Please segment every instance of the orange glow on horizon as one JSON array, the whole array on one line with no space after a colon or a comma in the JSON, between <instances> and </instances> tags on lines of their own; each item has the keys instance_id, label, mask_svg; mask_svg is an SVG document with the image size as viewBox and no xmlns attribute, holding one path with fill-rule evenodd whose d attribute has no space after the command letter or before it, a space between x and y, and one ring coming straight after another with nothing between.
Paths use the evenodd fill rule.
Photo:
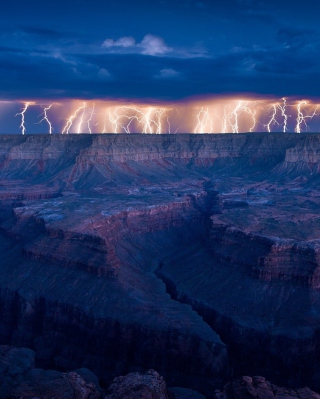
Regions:
<instances>
[{"instance_id":1,"label":"orange glow on horizon","mask_svg":"<svg viewBox=\"0 0 320 399\"><path fill-rule=\"evenodd\" d=\"M50 134L54 131L64 134L75 133L127 133L147 133L151 134L172 133L225 133L289 131L299 133L303 131L308 131L308 124L313 118L317 118L319 105L308 100L291 100L285 97L279 100L247 98L224 98L196 99L167 104L146 104L130 102L122 103L118 101L86 100L64 100L59 103L53 102L24 102L21 112L17 113L21 118L20 130L22 134L26 134L26 122L25 117L29 110L29 106L38 107L42 110L40 123L45 122ZM32 131L30 125L27 131Z\"/></svg>"}]
</instances>

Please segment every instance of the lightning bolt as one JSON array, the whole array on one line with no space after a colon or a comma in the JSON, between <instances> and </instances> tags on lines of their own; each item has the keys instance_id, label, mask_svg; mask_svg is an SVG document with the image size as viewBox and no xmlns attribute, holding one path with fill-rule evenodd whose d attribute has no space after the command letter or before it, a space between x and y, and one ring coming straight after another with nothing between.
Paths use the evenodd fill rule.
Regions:
<instances>
[{"instance_id":1,"label":"lightning bolt","mask_svg":"<svg viewBox=\"0 0 320 399\"><path fill-rule=\"evenodd\" d=\"M258 122L257 123L256 116L256 109L252 110L249 106L248 108L248 102L247 102L242 106L242 110L248 114L252 117L253 123L249 130L252 133L254 130Z\"/></svg>"},{"instance_id":2,"label":"lightning bolt","mask_svg":"<svg viewBox=\"0 0 320 399\"><path fill-rule=\"evenodd\" d=\"M79 112L85 108L86 107L86 103L84 102L82 106L77 109L72 116L69 117L65 126L62 131L62 134L69 134L70 129Z\"/></svg>"},{"instance_id":3,"label":"lightning bolt","mask_svg":"<svg viewBox=\"0 0 320 399\"><path fill-rule=\"evenodd\" d=\"M179 128L178 126L176 130L175 131L175 135L181 127L180 125ZM179 112L178 109L175 109L175 110L179 116ZM170 134L171 127L170 125L169 128L169 132ZM169 124L169 120L168 118L168 122Z\"/></svg>"},{"instance_id":4,"label":"lightning bolt","mask_svg":"<svg viewBox=\"0 0 320 399\"><path fill-rule=\"evenodd\" d=\"M89 133L92 134L91 127L90 128L90 123L92 119L94 113L95 107L95 103L94 102L91 110L90 115L90 116L87 122L88 128Z\"/></svg>"},{"instance_id":5,"label":"lightning bolt","mask_svg":"<svg viewBox=\"0 0 320 399\"><path fill-rule=\"evenodd\" d=\"M239 101L235 108L233 110L230 114L228 120L230 125L232 129L232 133L239 133L239 124L238 122L239 116L243 110L242 105L242 101ZM232 121L233 119L233 123Z\"/></svg>"},{"instance_id":6,"label":"lightning bolt","mask_svg":"<svg viewBox=\"0 0 320 399\"><path fill-rule=\"evenodd\" d=\"M286 111L287 103L286 98L282 98L283 102L283 104L282 106L279 102L278 107L281 111L281 115L282 115L284 119L283 126L283 132L285 133L287 131L288 115L287 116Z\"/></svg>"},{"instance_id":7,"label":"lightning bolt","mask_svg":"<svg viewBox=\"0 0 320 399\"><path fill-rule=\"evenodd\" d=\"M162 122L166 115L167 109L163 108L158 109L153 107L149 107L145 112L133 106L122 106L116 108L112 113L109 109L109 120L113 126L113 133L119 133L122 129L125 133L130 134L131 132L131 125L135 120L142 128L140 133L152 133L159 134L163 132L163 122Z\"/></svg>"},{"instance_id":8,"label":"lightning bolt","mask_svg":"<svg viewBox=\"0 0 320 399\"><path fill-rule=\"evenodd\" d=\"M47 113L47 111L51 109L51 107L55 104L51 104L47 107L43 107L43 111L45 111L39 116L40 118L43 114L43 118L37 123L39 124L44 121L46 121L48 123L49 127L49 134L52 134L53 130L53 128L51 123L48 118Z\"/></svg>"},{"instance_id":9,"label":"lightning bolt","mask_svg":"<svg viewBox=\"0 0 320 399\"><path fill-rule=\"evenodd\" d=\"M121 107L117 107L113 112L113 116L110 110L109 111L109 119L114 128L113 127L113 132L116 133L120 133L122 129L125 133L129 134L131 133L130 129L130 125L135 121L139 121L139 119L136 113L139 112L136 108L127 106L123 106Z\"/></svg>"},{"instance_id":10,"label":"lightning bolt","mask_svg":"<svg viewBox=\"0 0 320 399\"><path fill-rule=\"evenodd\" d=\"M239 133L240 130L239 125L239 120L240 116L243 112L248 114L252 119L252 124L248 131L253 132L259 122L256 117L257 112L256 109L252 109L249 105L249 101L239 100L236 106L232 107L229 105L225 105L223 109L223 114L222 118L215 110L215 116L221 121L222 125L221 129L221 133L227 133L230 131L233 133Z\"/></svg>"},{"instance_id":11,"label":"lightning bolt","mask_svg":"<svg viewBox=\"0 0 320 399\"><path fill-rule=\"evenodd\" d=\"M304 124L306 128L306 130L308 130L308 126L306 120L307 118L311 119L315 116L317 112L318 106L316 106L316 108L312 114L308 115L309 114L305 115L304 114L301 108L303 105L307 105L309 104L307 101L303 100L297 104L297 117L296 122L297 122L295 130L296 133L301 133L302 129L302 124Z\"/></svg>"},{"instance_id":12,"label":"lightning bolt","mask_svg":"<svg viewBox=\"0 0 320 399\"><path fill-rule=\"evenodd\" d=\"M15 116L21 116L21 123L19 127L22 131L23 136L24 135L26 131L25 124L25 114L30 105L32 105L35 103L27 102L24 105L24 107L21 112L16 114Z\"/></svg>"},{"instance_id":13,"label":"lightning bolt","mask_svg":"<svg viewBox=\"0 0 320 399\"><path fill-rule=\"evenodd\" d=\"M169 116L167 116L168 131L169 134L171 134L171 126L169 118Z\"/></svg>"},{"instance_id":14,"label":"lightning bolt","mask_svg":"<svg viewBox=\"0 0 320 399\"><path fill-rule=\"evenodd\" d=\"M207 107L206 109L202 107L198 114L197 115L197 124L195 128L194 133L212 133L213 129L213 122L211 118L210 117L209 110Z\"/></svg>"},{"instance_id":15,"label":"lightning bolt","mask_svg":"<svg viewBox=\"0 0 320 399\"><path fill-rule=\"evenodd\" d=\"M109 115L109 119L111 123L113 126L113 133L120 133L123 129L127 134L131 133L130 130L130 126L133 121L134 120L138 118L134 115L126 114L119 115L118 111L119 112L122 111L124 112L132 109L129 107L124 107L126 106L122 107L118 107L113 111L113 115L110 110L108 111ZM125 126L121 122L122 119L129 121Z\"/></svg>"},{"instance_id":16,"label":"lightning bolt","mask_svg":"<svg viewBox=\"0 0 320 399\"><path fill-rule=\"evenodd\" d=\"M184 109L181 104L171 107L152 104L122 104L118 102L108 102L102 103L97 101L75 102L77 109L73 108L65 120L61 134L88 132L92 135L98 128L101 133L113 132L118 133L128 133L138 132L150 134L171 133L186 130L195 133L212 133L218 130L222 133L238 133L245 129L251 133L258 130L258 126L269 132L280 130L284 133L293 130L297 133L308 130L309 119L318 118L320 104L318 105L307 100L293 101L288 98L284 97L273 102L254 99L237 99L233 98L229 99L204 101L186 104ZM54 133L52 116L56 117L58 103L47 104L41 106L41 114L37 119L36 123L48 126L48 134ZM21 109L15 116L19 116L19 129L23 135L26 134L26 124L29 120L27 113L34 102L22 102ZM188 111L187 117L181 116L179 110L183 110L183 116ZM294 107L294 113L290 109Z\"/></svg>"},{"instance_id":17,"label":"lightning bolt","mask_svg":"<svg viewBox=\"0 0 320 399\"><path fill-rule=\"evenodd\" d=\"M271 127L272 125L276 125L280 126L279 122L276 119L277 109L279 105L278 103L276 104L272 104L269 114L271 113L270 119L268 123L269 124L264 125L269 133L271 132Z\"/></svg>"},{"instance_id":18,"label":"lightning bolt","mask_svg":"<svg viewBox=\"0 0 320 399\"><path fill-rule=\"evenodd\" d=\"M78 126L77 132L78 134L82 133L82 127L84 114L86 106L86 103L84 103L83 111L82 111Z\"/></svg>"},{"instance_id":19,"label":"lightning bolt","mask_svg":"<svg viewBox=\"0 0 320 399\"><path fill-rule=\"evenodd\" d=\"M226 105L225 107L224 105L224 110L223 117L221 117L214 109L214 114L216 118L218 118L221 122L221 133L227 133L228 125L228 115L229 117L228 108L230 108Z\"/></svg>"},{"instance_id":20,"label":"lightning bolt","mask_svg":"<svg viewBox=\"0 0 320 399\"><path fill-rule=\"evenodd\" d=\"M233 133L239 133L240 128L239 127L239 121L240 115L244 112L251 116L252 120L252 125L249 130L251 133L254 130L258 122L257 123L256 114L256 109L252 110L249 106L249 101L247 101L239 100L237 104L233 110L227 115L225 114L224 120L225 118L224 127L224 132L228 131L227 130L227 125L229 124Z\"/></svg>"},{"instance_id":21,"label":"lightning bolt","mask_svg":"<svg viewBox=\"0 0 320 399\"><path fill-rule=\"evenodd\" d=\"M106 133L106 125L107 121L108 109L106 109L104 113L103 124L103 130L102 132L103 134Z\"/></svg>"},{"instance_id":22,"label":"lightning bolt","mask_svg":"<svg viewBox=\"0 0 320 399\"><path fill-rule=\"evenodd\" d=\"M157 126L157 124L152 118L153 109L151 108L149 108L145 114L140 111L136 110L140 115L141 118L138 117L138 120L141 125L142 123L143 128L142 129L142 133L153 133L152 123L155 123L156 125L156 132L158 133L159 126Z\"/></svg>"},{"instance_id":23,"label":"lightning bolt","mask_svg":"<svg viewBox=\"0 0 320 399\"><path fill-rule=\"evenodd\" d=\"M142 133L150 133L161 134L163 131L163 125L162 121L164 118L166 114L167 109L163 108L157 109L152 107L143 115L139 122L143 125L143 128ZM170 116L167 116L167 121L169 117Z\"/></svg>"},{"instance_id":24,"label":"lightning bolt","mask_svg":"<svg viewBox=\"0 0 320 399\"><path fill-rule=\"evenodd\" d=\"M108 111L109 120L113 126L113 133L118 133L118 122L119 118L117 114L115 109L114 114L117 116L113 117L113 116L110 109ZM105 124L104 126L104 133L105 131Z\"/></svg>"}]
</instances>

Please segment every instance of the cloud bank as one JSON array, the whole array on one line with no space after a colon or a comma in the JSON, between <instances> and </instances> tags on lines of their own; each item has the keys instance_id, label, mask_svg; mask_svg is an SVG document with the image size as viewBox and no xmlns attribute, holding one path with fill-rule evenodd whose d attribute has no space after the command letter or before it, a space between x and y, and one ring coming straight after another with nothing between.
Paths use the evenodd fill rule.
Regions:
<instances>
[{"instance_id":1,"label":"cloud bank","mask_svg":"<svg viewBox=\"0 0 320 399\"><path fill-rule=\"evenodd\" d=\"M148 55L153 56L157 56L167 54L173 50L168 46L166 44L162 38L151 34L146 34L140 43L136 43L136 40L132 37L122 37L116 40L111 39L107 39L102 43L102 47L106 49L115 49L122 53L134 53Z\"/></svg>"}]
</instances>

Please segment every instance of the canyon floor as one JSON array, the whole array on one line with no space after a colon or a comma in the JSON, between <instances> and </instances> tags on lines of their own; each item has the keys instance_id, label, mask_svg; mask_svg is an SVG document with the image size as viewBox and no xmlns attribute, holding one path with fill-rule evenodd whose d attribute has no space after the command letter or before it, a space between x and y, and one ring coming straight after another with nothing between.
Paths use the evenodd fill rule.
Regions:
<instances>
[{"instance_id":1,"label":"canyon floor","mask_svg":"<svg viewBox=\"0 0 320 399\"><path fill-rule=\"evenodd\" d=\"M307 385L314 390L320 390L320 135L316 134L254 134L195 135L52 135L0 136L0 344L34 349L37 368L67 371L87 367L97 375L102 386L108 386L114 377L131 372L145 372L152 367L164 376L168 385L194 389L209 397L215 389L221 389L228 380L246 375L262 375L275 384L297 389Z\"/></svg>"}]
</instances>

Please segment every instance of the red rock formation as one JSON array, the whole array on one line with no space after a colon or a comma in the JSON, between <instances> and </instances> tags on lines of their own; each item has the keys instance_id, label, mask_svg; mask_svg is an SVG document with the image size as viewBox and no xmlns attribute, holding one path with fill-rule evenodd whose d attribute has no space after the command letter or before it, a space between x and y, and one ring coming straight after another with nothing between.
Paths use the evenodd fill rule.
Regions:
<instances>
[{"instance_id":1,"label":"red rock formation","mask_svg":"<svg viewBox=\"0 0 320 399\"><path fill-rule=\"evenodd\" d=\"M319 251L318 244L311 242L298 242L294 240L275 237L269 237L245 232L234 227L214 224L211 233L212 249L216 258L223 262L229 262L240 267L245 267L254 276L263 280L270 281L273 279L278 279L287 281L291 280L313 288L320 288L319 259L318 255Z\"/></svg>"},{"instance_id":2,"label":"red rock formation","mask_svg":"<svg viewBox=\"0 0 320 399\"><path fill-rule=\"evenodd\" d=\"M149 370L146 374L135 373L131 373L125 376L115 378L109 389L109 393L104 399L156 399L170 399L165 382L161 376L155 370Z\"/></svg>"}]
</instances>

